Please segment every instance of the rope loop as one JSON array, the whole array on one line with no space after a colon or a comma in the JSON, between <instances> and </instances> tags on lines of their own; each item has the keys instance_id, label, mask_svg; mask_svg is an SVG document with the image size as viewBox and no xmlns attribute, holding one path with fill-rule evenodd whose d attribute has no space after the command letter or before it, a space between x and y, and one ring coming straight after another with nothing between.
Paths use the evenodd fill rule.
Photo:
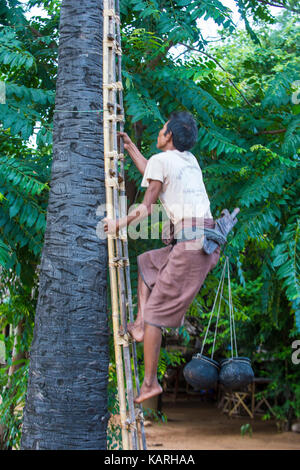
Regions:
<instances>
[{"instance_id":1,"label":"rope loop","mask_svg":"<svg viewBox=\"0 0 300 470\"><path fill-rule=\"evenodd\" d=\"M232 359L233 355L234 347L235 345L236 357L238 357L237 345L236 336L235 323L233 309L232 296L231 289L230 276L229 257L225 255L225 260L219 283L218 285L217 292L210 315L208 325L205 334L200 353L200 357L202 356L212 318L214 312L218 297L219 297L219 302L217 314L217 318L215 328L213 344L212 348L211 359L213 358L215 347L218 325L220 314L221 303L223 296L224 281L225 277L226 268L227 266L228 288L228 295L229 315L230 331L231 351Z\"/></svg>"}]
</instances>

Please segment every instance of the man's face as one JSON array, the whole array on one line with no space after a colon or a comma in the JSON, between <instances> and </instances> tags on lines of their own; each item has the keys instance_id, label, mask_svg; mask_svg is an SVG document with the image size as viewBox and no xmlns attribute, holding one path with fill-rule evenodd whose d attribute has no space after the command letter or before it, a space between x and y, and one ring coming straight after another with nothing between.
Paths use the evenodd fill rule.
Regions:
<instances>
[{"instance_id":1,"label":"man's face","mask_svg":"<svg viewBox=\"0 0 300 470\"><path fill-rule=\"evenodd\" d=\"M172 134L170 131L166 136L164 135L167 130L167 125L169 121L167 121L164 125L162 129L160 131L158 135L157 142L157 148L162 150L169 141Z\"/></svg>"}]
</instances>

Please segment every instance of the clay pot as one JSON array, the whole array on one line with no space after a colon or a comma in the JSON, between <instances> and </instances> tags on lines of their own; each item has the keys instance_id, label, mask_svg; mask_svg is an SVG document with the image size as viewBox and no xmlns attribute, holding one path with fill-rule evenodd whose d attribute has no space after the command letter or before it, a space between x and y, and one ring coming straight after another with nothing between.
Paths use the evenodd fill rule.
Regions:
<instances>
[{"instance_id":1,"label":"clay pot","mask_svg":"<svg viewBox=\"0 0 300 470\"><path fill-rule=\"evenodd\" d=\"M193 386L194 390L205 390L213 388L216 388L217 385L220 366L218 362L200 354L196 354L198 355L193 356L191 361L184 366L183 374L186 380L189 384Z\"/></svg>"},{"instance_id":2,"label":"clay pot","mask_svg":"<svg viewBox=\"0 0 300 470\"><path fill-rule=\"evenodd\" d=\"M220 364L221 368L219 375L219 381L226 389L231 390L240 390L244 388L252 382L254 377L254 373L251 366L251 362L249 358L245 357L235 357L222 360Z\"/></svg>"}]
</instances>

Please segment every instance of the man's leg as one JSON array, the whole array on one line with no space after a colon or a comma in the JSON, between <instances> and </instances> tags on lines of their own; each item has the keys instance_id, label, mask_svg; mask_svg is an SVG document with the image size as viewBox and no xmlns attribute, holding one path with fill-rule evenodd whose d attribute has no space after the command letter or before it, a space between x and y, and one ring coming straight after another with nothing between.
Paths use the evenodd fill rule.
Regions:
<instances>
[{"instance_id":1,"label":"man's leg","mask_svg":"<svg viewBox=\"0 0 300 470\"><path fill-rule=\"evenodd\" d=\"M157 378L157 369L161 343L162 334L160 328L149 324L145 322L144 345L144 361L145 371L144 380L140 391L140 395L135 399L135 403L140 403L147 399L159 394L162 393L162 388L159 384Z\"/></svg>"},{"instance_id":2,"label":"man's leg","mask_svg":"<svg viewBox=\"0 0 300 470\"><path fill-rule=\"evenodd\" d=\"M142 342L144 338L144 308L147 301L150 295L151 291L144 282L139 272L138 275L138 310L137 317L134 323L129 323L127 327L128 331L133 338L138 342Z\"/></svg>"}]
</instances>

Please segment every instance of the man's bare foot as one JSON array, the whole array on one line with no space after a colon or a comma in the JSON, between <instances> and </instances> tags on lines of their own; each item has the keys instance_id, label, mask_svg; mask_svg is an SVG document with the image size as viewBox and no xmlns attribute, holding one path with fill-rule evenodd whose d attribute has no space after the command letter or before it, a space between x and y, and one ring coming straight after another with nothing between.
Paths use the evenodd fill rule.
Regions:
<instances>
[{"instance_id":1,"label":"man's bare foot","mask_svg":"<svg viewBox=\"0 0 300 470\"><path fill-rule=\"evenodd\" d=\"M138 404L154 396L161 394L163 390L161 386L156 382L156 383L150 386L146 386L144 382L143 385L142 385L139 396L135 398L134 402Z\"/></svg>"},{"instance_id":2,"label":"man's bare foot","mask_svg":"<svg viewBox=\"0 0 300 470\"><path fill-rule=\"evenodd\" d=\"M136 342L142 342L144 338L144 327L142 323L138 323L134 322L135 323L130 322L127 326L127 330L132 337Z\"/></svg>"}]
</instances>

